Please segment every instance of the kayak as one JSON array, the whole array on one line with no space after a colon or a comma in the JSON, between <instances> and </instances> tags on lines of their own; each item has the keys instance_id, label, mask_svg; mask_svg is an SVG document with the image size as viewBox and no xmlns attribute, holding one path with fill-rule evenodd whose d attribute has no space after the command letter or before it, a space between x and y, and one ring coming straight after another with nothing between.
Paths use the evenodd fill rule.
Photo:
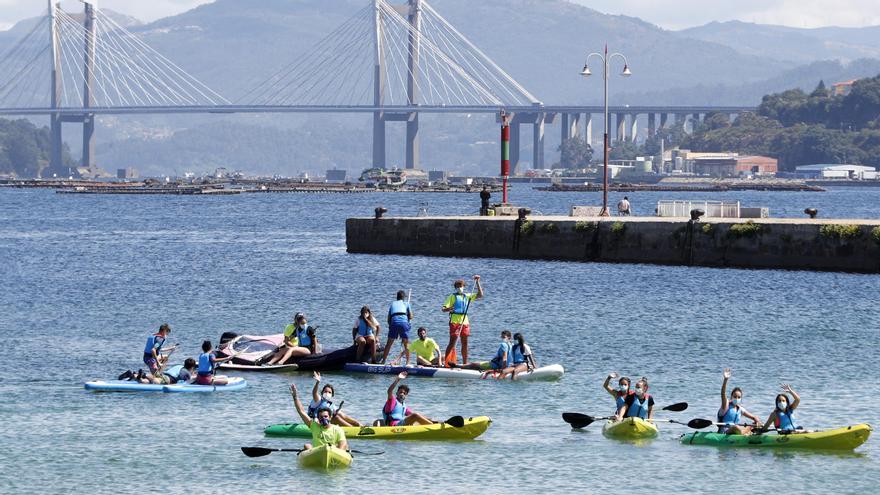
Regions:
<instances>
[{"instance_id":1,"label":"kayak","mask_svg":"<svg viewBox=\"0 0 880 495\"><path fill-rule=\"evenodd\" d=\"M482 371L453 368L413 367L382 365L374 365L358 363L348 363L343 367L344 371L374 374L398 374L405 371L411 376L456 379L479 379L484 375ZM561 365L555 364L534 369L517 375L517 380L556 380L562 377L564 373L564 369ZM493 375L489 374L486 379L491 379Z\"/></svg>"},{"instance_id":2,"label":"kayak","mask_svg":"<svg viewBox=\"0 0 880 495\"><path fill-rule=\"evenodd\" d=\"M681 443L687 445L710 445L726 447L751 447L784 448L827 450L853 450L866 442L872 430L871 426L866 423L829 430L787 434L739 435L729 435L712 432L698 432L683 434L680 439Z\"/></svg>"},{"instance_id":3,"label":"kayak","mask_svg":"<svg viewBox=\"0 0 880 495\"><path fill-rule=\"evenodd\" d=\"M656 437L658 433L658 429L655 424L637 417L632 417L617 421L608 420L605 424L602 431L605 436L610 438L625 439L643 439Z\"/></svg>"},{"instance_id":4,"label":"kayak","mask_svg":"<svg viewBox=\"0 0 880 495\"><path fill-rule=\"evenodd\" d=\"M244 389L248 383L242 378L235 377L229 379L229 384L220 386L211 386L188 384L175 384L171 385L153 384L143 384L135 381L113 380L96 380L85 383L85 390L105 392L198 392L205 393L219 391L228 391Z\"/></svg>"},{"instance_id":5,"label":"kayak","mask_svg":"<svg viewBox=\"0 0 880 495\"><path fill-rule=\"evenodd\" d=\"M237 335L231 332L226 332L221 338L222 343L217 353L218 357L232 357L233 360L219 364L219 369L246 371L279 371L288 370L311 371L328 371L342 369L345 363L354 360L358 351L355 345L339 349L323 352L320 348L318 353L300 357L294 357L279 365L288 367L260 365L256 364L270 355L283 343L283 334L278 334L261 336L249 335Z\"/></svg>"},{"instance_id":6,"label":"kayak","mask_svg":"<svg viewBox=\"0 0 880 495\"><path fill-rule=\"evenodd\" d=\"M313 448L299 453L298 458L298 462L302 467L322 469L329 469L345 467L349 467L353 460L350 453L337 447L328 445Z\"/></svg>"},{"instance_id":7,"label":"kayak","mask_svg":"<svg viewBox=\"0 0 880 495\"><path fill-rule=\"evenodd\" d=\"M479 436L487 430L491 423L491 418L484 416L466 418L464 426L459 428L443 423L438 423L427 425L396 426L392 427L387 426L379 427L370 426L354 427L342 427L347 439L417 440L471 440ZM307 425L296 423L289 424L278 424L267 427L264 432L267 436L280 437L292 437L311 438L311 431Z\"/></svg>"}]
</instances>

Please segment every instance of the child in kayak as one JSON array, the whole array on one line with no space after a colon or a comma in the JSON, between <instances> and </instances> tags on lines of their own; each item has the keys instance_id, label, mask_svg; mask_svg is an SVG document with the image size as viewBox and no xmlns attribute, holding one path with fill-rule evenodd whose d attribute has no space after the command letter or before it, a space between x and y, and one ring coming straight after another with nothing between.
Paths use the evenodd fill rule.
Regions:
<instances>
[{"instance_id":1,"label":"child in kayak","mask_svg":"<svg viewBox=\"0 0 880 495\"><path fill-rule=\"evenodd\" d=\"M425 425L433 424L433 421L407 407L405 403L410 391L409 387L402 383L397 389L396 394L394 389L397 384L408 376L407 372L401 372L392 383L387 390L387 399L382 412L383 419L376 422L378 425L391 426L420 424Z\"/></svg>"},{"instance_id":2,"label":"child in kayak","mask_svg":"<svg viewBox=\"0 0 880 495\"><path fill-rule=\"evenodd\" d=\"M495 374L499 373L506 368L512 365L512 345L510 344L511 332L504 329L501 333L501 342L495 356L489 361L472 362L461 365L451 362L446 363L448 367L475 370L484 371L482 378L486 378L490 374Z\"/></svg>"},{"instance_id":3,"label":"child in kayak","mask_svg":"<svg viewBox=\"0 0 880 495\"><path fill-rule=\"evenodd\" d=\"M516 380L519 373L530 371L538 367L530 348L525 342L524 336L520 333L513 334L513 339L516 343L511 346L511 357L512 365L505 368L497 378L504 379L510 375L512 380Z\"/></svg>"},{"instance_id":4,"label":"child in kayak","mask_svg":"<svg viewBox=\"0 0 880 495\"><path fill-rule=\"evenodd\" d=\"M381 327L375 317L373 317L369 307L365 305L361 308L359 317L358 317L352 330L354 341L357 346L357 350L355 362L361 362L362 355L365 347L369 347L371 354L371 362L376 363L376 349Z\"/></svg>"},{"instance_id":5,"label":"child in kayak","mask_svg":"<svg viewBox=\"0 0 880 495\"><path fill-rule=\"evenodd\" d=\"M617 411L616 420L618 421L625 418L634 417L638 417L645 420L653 419L654 398L648 392L648 383L647 378L642 377L635 385L633 394L629 395L625 398L624 403Z\"/></svg>"},{"instance_id":6,"label":"child in kayak","mask_svg":"<svg viewBox=\"0 0 880 495\"><path fill-rule=\"evenodd\" d=\"M777 395L775 401L776 407L769 417L762 430L765 431L773 424L778 433L783 434L792 433L803 428L796 424L793 415L793 411L799 406L800 398L798 394L787 384L782 384L783 393ZM787 393L792 395L793 401L789 400Z\"/></svg>"},{"instance_id":7,"label":"child in kayak","mask_svg":"<svg viewBox=\"0 0 880 495\"><path fill-rule=\"evenodd\" d=\"M615 411L616 411L623 407L627 397L634 393L630 388L631 382L628 377L621 377L615 372L611 372L606 378L603 384L603 387L611 396L615 398ZM610 384L611 380L619 377L618 388L614 389Z\"/></svg>"},{"instance_id":8,"label":"child in kayak","mask_svg":"<svg viewBox=\"0 0 880 495\"><path fill-rule=\"evenodd\" d=\"M171 329L167 323L163 323L160 327L157 333L148 337L144 350L143 361L151 374L155 374L167 358L161 356L162 347Z\"/></svg>"},{"instance_id":9,"label":"child in kayak","mask_svg":"<svg viewBox=\"0 0 880 495\"><path fill-rule=\"evenodd\" d=\"M724 423L717 428L719 433L746 435L751 435L754 425L760 424L760 419L744 409L742 405L743 397L743 390L739 387L735 387L728 398L726 391L727 384L732 374L731 370L728 368L723 371L723 380L721 390L721 406L717 414L718 423ZM743 417L753 420L753 425L748 425L741 424L742 418Z\"/></svg>"},{"instance_id":10,"label":"child in kayak","mask_svg":"<svg viewBox=\"0 0 880 495\"><path fill-rule=\"evenodd\" d=\"M198 359L197 374L195 384L200 385L225 385L229 382L225 377L215 377L214 369L217 364L233 359L234 355L223 358L218 358L212 351L213 348L210 340L205 340L202 345L202 349L203 353L199 355Z\"/></svg>"},{"instance_id":11,"label":"child in kayak","mask_svg":"<svg viewBox=\"0 0 880 495\"><path fill-rule=\"evenodd\" d=\"M321 408L317 411L315 419L309 416L304 409L298 397L296 385L291 383L290 389L294 402L296 410L304 424L308 426L312 435L312 443L304 443L304 449L307 450L325 445L330 445L344 450L348 450L348 444L344 432L340 426L331 423L331 411L327 408Z\"/></svg>"},{"instance_id":12,"label":"child in kayak","mask_svg":"<svg viewBox=\"0 0 880 495\"><path fill-rule=\"evenodd\" d=\"M308 408L308 413L310 417L316 418L319 410L323 408L329 409L331 414L331 421L335 424L341 426L362 426L358 421L348 416L340 411L338 406L334 404L333 399L335 395L335 388L330 384L325 384L322 388L319 396L319 386L321 382L321 375L317 372L313 372L315 383L312 390L312 401Z\"/></svg>"}]
</instances>

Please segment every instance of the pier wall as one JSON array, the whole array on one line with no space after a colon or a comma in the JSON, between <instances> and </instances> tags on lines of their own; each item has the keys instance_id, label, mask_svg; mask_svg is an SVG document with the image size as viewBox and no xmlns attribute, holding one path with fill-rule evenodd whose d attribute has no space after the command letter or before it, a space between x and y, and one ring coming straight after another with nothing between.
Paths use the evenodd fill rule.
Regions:
<instances>
[{"instance_id":1,"label":"pier wall","mask_svg":"<svg viewBox=\"0 0 880 495\"><path fill-rule=\"evenodd\" d=\"M347 252L356 253L508 258L633 263L718 267L731 267L880 273L880 221L819 219L712 219L694 222L681 218L634 217L610 218L532 217L523 222L511 217L421 217L351 218L346 221Z\"/></svg>"}]
</instances>

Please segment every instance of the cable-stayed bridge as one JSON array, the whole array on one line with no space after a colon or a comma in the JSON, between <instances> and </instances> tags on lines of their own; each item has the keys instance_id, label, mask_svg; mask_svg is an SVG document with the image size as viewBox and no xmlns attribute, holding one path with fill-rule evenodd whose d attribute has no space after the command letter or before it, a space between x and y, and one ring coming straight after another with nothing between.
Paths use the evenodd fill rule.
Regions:
<instances>
[{"instance_id":1,"label":"cable-stayed bridge","mask_svg":"<svg viewBox=\"0 0 880 495\"><path fill-rule=\"evenodd\" d=\"M512 113L511 160L516 166L520 160L520 125L533 126L533 168L543 168L544 127L560 116L562 139L582 134L591 142L592 115L604 111L600 106L555 106L542 103L445 19L425 0L409 0L403 5L393 5L386 0L373 0L298 58L232 102L152 48L87 0L82 14L71 14L49 0L47 14L20 40L0 56L0 115L48 115L51 123L51 167L61 168L62 123L80 123L83 128L83 167L94 169L95 116L110 114L275 113L367 113L373 117L373 166L385 167L386 124L400 122L406 125L406 167L419 167L419 115L423 113ZM625 107L611 107L616 119L616 139L635 136L640 115L647 115L648 135L667 124L671 115L678 121L714 112L735 114L752 109L747 107Z\"/></svg>"}]
</instances>

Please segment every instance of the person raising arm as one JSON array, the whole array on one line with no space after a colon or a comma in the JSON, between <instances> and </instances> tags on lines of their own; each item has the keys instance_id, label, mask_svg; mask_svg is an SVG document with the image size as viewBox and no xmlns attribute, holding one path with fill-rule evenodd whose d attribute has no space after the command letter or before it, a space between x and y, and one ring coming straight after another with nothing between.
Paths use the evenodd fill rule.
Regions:
<instances>
[{"instance_id":1,"label":"person raising arm","mask_svg":"<svg viewBox=\"0 0 880 495\"><path fill-rule=\"evenodd\" d=\"M341 427L331 424L331 414L329 408L322 408L318 410L316 419L311 419L304 409L298 397L298 393L295 384L291 384L290 389L296 410L304 424L308 426L312 434L312 443L308 443L304 444L304 449L307 450L325 445L331 445L343 450L348 450L348 444L344 432Z\"/></svg>"}]
</instances>

